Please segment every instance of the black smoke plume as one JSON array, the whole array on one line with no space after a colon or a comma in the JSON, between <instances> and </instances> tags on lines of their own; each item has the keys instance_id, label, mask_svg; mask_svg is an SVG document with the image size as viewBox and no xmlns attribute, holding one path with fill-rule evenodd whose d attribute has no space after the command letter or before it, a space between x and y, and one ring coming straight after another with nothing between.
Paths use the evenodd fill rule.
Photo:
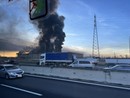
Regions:
<instances>
[{"instance_id":1,"label":"black smoke plume","mask_svg":"<svg viewBox=\"0 0 130 98\"><path fill-rule=\"evenodd\" d=\"M40 53L47 52L61 52L63 43L65 39L65 32L63 32L64 24L65 17L63 16L59 16L57 12L56 11L57 8L59 3L59 0L49 0L49 13L47 17L47 18L44 19L44 18L33 21L33 22L37 27L38 28L40 33L39 34L39 47L33 50L32 52L36 51Z\"/></svg>"},{"instance_id":2,"label":"black smoke plume","mask_svg":"<svg viewBox=\"0 0 130 98\"><path fill-rule=\"evenodd\" d=\"M15 28L17 24L18 20L17 22L17 18L15 21L10 17L9 16L6 10L5 11L5 6L2 6L2 5L4 1L0 1L1 5L0 6L0 51L16 51L22 49L22 45L16 44L15 40L16 40L17 37L18 39L18 34L16 28Z\"/></svg>"}]
</instances>

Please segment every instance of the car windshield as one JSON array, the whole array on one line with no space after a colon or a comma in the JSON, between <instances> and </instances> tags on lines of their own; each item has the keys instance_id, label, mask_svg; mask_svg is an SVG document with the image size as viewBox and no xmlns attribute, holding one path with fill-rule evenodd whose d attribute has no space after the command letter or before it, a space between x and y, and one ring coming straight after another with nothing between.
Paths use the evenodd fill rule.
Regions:
<instances>
[{"instance_id":1,"label":"car windshield","mask_svg":"<svg viewBox=\"0 0 130 98\"><path fill-rule=\"evenodd\" d=\"M17 67L15 66L6 66L4 67L8 70L14 69L17 69Z\"/></svg>"},{"instance_id":2,"label":"car windshield","mask_svg":"<svg viewBox=\"0 0 130 98\"><path fill-rule=\"evenodd\" d=\"M23 98L26 96L29 98L44 98L42 97L49 98L130 98L130 66L115 66L120 64L129 65L130 63L130 0L0 0L0 64L5 68L1 68L0 73L0 77L2 76L8 78L20 77L19 74L24 73L25 78L20 78L17 82L16 78L10 81L5 81L4 79L0 79L0 93L0 98ZM13 90L15 88L22 89L24 90L17 91ZM9 85L5 88L1 87L4 85ZM20 91L25 91L23 93ZM11 92L8 94L6 93Z\"/></svg>"}]
</instances>

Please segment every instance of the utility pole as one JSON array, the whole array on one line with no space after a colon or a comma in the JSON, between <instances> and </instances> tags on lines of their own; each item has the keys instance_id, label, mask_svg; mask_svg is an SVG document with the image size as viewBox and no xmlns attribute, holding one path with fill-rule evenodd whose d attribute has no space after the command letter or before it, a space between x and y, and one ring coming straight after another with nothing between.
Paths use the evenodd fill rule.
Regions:
<instances>
[{"instance_id":1,"label":"utility pole","mask_svg":"<svg viewBox=\"0 0 130 98\"><path fill-rule=\"evenodd\" d=\"M94 15L94 25L93 36L93 40L92 53L92 57L99 57L100 58L99 44L98 38L97 25L96 19L96 15Z\"/></svg>"}]
</instances>

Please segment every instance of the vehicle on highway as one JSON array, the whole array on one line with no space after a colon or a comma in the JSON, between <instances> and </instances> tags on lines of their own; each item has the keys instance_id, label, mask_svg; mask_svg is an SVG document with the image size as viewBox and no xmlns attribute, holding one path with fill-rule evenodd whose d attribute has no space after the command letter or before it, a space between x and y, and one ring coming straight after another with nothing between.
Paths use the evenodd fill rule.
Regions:
<instances>
[{"instance_id":1,"label":"vehicle on highway","mask_svg":"<svg viewBox=\"0 0 130 98\"><path fill-rule=\"evenodd\" d=\"M117 65L110 67L105 67L104 70L117 70L126 71L130 71L130 65L126 64L121 64L119 65L118 63Z\"/></svg>"},{"instance_id":2,"label":"vehicle on highway","mask_svg":"<svg viewBox=\"0 0 130 98\"><path fill-rule=\"evenodd\" d=\"M92 61L87 60L83 59L78 59L76 60L71 64L68 66L73 67L85 67L94 68L95 66L94 62Z\"/></svg>"},{"instance_id":3,"label":"vehicle on highway","mask_svg":"<svg viewBox=\"0 0 130 98\"><path fill-rule=\"evenodd\" d=\"M72 63L76 57L75 57L73 53L67 52L56 52L50 53L52 52L48 53L45 53L41 54L39 63L41 63L38 65L62 65L60 66L66 65L66 66Z\"/></svg>"},{"instance_id":4,"label":"vehicle on highway","mask_svg":"<svg viewBox=\"0 0 130 98\"><path fill-rule=\"evenodd\" d=\"M13 65L14 64L1 64L0 67L0 77L3 77L7 79L14 78L23 77L24 71L18 67Z\"/></svg>"}]
</instances>

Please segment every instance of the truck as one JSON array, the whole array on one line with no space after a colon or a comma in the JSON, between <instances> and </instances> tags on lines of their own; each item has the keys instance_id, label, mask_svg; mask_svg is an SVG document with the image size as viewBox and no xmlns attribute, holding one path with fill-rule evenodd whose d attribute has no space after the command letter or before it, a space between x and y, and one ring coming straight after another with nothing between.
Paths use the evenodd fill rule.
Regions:
<instances>
[{"instance_id":1,"label":"truck","mask_svg":"<svg viewBox=\"0 0 130 98\"><path fill-rule=\"evenodd\" d=\"M77 58L76 57L73 53L67 52L54 52L50 53L42 53L40 56L40 60L39 65L46 65L50 66L48 65L62 66L66 66L72 63L73 62L75 62L73 61Z\"/></svg>"},{"instance_id":2,"label":"truck","mask_svg":"<svg viewBox=\"0 0 130 98\"><path fill-rule=\"evenodd\" d=\"M89 68L94 68L95 66L95 61L88 59L79 59L75 60L71 65L70 63L69 67L81 67L86 68L84 67Z\"/></svg>"}]
</instances>

